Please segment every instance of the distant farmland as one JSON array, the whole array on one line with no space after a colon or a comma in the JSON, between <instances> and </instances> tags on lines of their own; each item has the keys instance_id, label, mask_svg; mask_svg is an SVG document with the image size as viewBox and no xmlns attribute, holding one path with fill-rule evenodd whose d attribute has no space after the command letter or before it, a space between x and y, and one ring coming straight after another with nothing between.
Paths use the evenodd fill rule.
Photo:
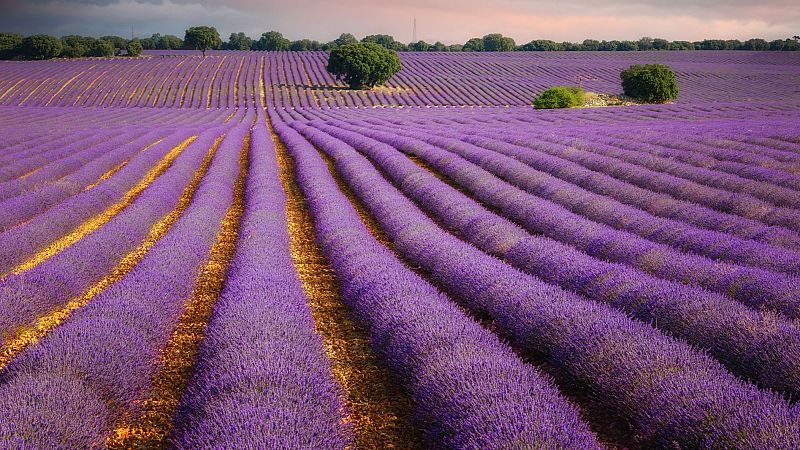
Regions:
<instances>
[{"instance_id":1,"label":"distant farmland","mask_svg":"<svg viewBox=\"0 0 800 450\"><path fill-rule=\"evenodd\" d=\"M800 448L800 121L800 52L629 52L401 53L403 69L381 88L351 91L326 72L327 52L211 52L151 51L138 58L0 62L0 447L5 448L681 448ZM681 94L670 104L545 110L530 107L537 94L554 85L577 85L597 94L621 94L619 72L631 65L657 62L674 68Z\"/></svg>"}]
</instances>

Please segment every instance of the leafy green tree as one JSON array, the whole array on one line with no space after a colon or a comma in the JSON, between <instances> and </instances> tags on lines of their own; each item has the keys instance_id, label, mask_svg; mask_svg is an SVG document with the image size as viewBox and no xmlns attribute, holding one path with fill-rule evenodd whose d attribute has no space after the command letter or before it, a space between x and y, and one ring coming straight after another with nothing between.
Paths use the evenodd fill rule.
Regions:
<instances>
[{"instance_id":1,"label":"leafy green tree","mask_svg":"<svg viewBox=\"0 0 800 450\"><path fill-rule=\"evenodd\" d=\"M484 42L482 38L470 38L464 45L462 50L465 51L476 52L480 52L484 51Z\"/></svg>"},{"instance_id":2,"label":"leafy green tree","mask_svg":"<svg viewBox=\"0 0 800 450\"><path fill-rule=\"evenodd\" d=\"M242 31L237 33L231 33L229 40L224 46L225 49L232 50L250 50L253 45L253 40L247 36Z\"/></svg>"},{"instance_id":3,"label":"leafy green tree","mask_svg":"<svg viewBox=\"0 0 800 450\"><path fill-rule=\"evenodd\" d=\"M377 34L378 35L369 35L365 37L360 41L363 43L375 43L384 47L391 50L399 51L404 49L405 45L395 40L393 36Z\"/></svg>"},{"instance_id":4,"label":"leafy green tree","mask_svg":"<svg viewBox=\"0 0 800 450\"><path fill-rule=\"evenodd\" d=\"M290 45L289 50L294 51L314 51L319 50L323 47L318 41L306 39L300 39L302 40L293 41Z\"/></svg>"},{"instance_id":5,"label":"leafy green tree","mask_svg":"<svg viewBox=\"0 0 800 450\"><path fill-rule=\"evenodd\" d=\"M270 32L263 33L258 41L256 46L258 50L275 51L281 51L288 50L291 44L291 41L283 36L280 32L274 31L268 31Z\"/></svg>"},{"instance_id":6,"label":"leafy green tree","mask_svg":"<svg viewBox=\"0 0 800 450\"><path fill-rule=\"evenodd\" d=\"M54 37L46 35L34 35L24 38L21 44L22 54L29 59L41 60L53 58L58 56L61 54L63 46L60 40Z\"/></svg>"},{"instance_id":7,"label":"leafy green tree","mask_svg":"<svg viewBox=\"0 0 800 450\"><path fill-rule=\"evenodd\" d=\"M616 49L618 51L635 51L639 50L638 43L634 41L620 41Z\"/></svg>"},{"instance_id":8,"label":"leafy green tree","mask_svg":"<svg viewBox=\"0 0 800 450\"><path fill-rule=\"evenodd\" d=\"M338 38L334 40L334 41L337 46L341 46L349 44L357 43L358 41L357 40L352 34L348 33L342 33Z\"/></svg>"},{"instance_id":9,"label":"leafy green tree","mask_svg":"<svg viewBox=\"0 0 800 450\"><path fill-rule=\"evenodd\" d=\"M208 26L198 26L194 27L191 27L185 31L184 44L187 47L191 49L200 50L205 58L206 50L219 48L222 44L220 36L216 28Z\"/></svg>"},{"instance_id":10,"label":"leafy green tree","mask_svg":"<svg viewBox=\"0 0 800 450\"><path fill-rule=\"evenodd\" d=\"M94 41L89 50L89 55L96 57L112 57L116 54L116 50L112 42L104 39L99 39Z\"/></svg>"},{"instance_id":11,"label":"leafy green tree","mask_svg":"<svg viewBox=\"0 0 800 450\"><path fill-rule=\"evenodd\" d=\"M91 43L91 39L76 35L69 35L61 38L62 48L61 56L68 58L77 58L86 56L88 54Z\"/></svg>"},{"instance_id":12,"label":"leafy green tree","mask_svg":"<svg viewBox=\"0 0 800 450\"><path fill-rule=\"evenodd\" d=\"M670 42L666 40L661 38L656 38L652 40L652 48L655 50L668 50Z\"/></svg>"},{"instance_id":13,"label":"leafy green tree","mask_svg":"<svg viewBox=\"0 0 800 450\"><path fill-rule=\"evenodd\" d=\"M114 47L117 51L117 54L121 50L126 48L127 43L127 39L119 36L104 36L99 38L99 39L111 42Z\"/></svg>"},{"instance_id":14,"label":"leafy green tree","mask_svg":"<svg viewBox=\"0 0 800 450\"><path fill-rule=\"evenodd\" d=\"M639 50L644 51L653 50L653 38L649 37L641 37L637 43L638 47Z\"/></svg>"},{"instance_id":15,"label":"leafy green tree","mask_svg":"<svg viewBox=\"0 0 800 450\"><path fill-rule=\"evenodd\" d=\"M647 65L634 65L621 72L620 76L622 81L623 90L625 95L648 102L661 103L676 99L678 95L678 86L676 77L674 72L669 66L658 64L651 64Z\"/></svg>"},{"instance_id":16,"label":"leafy green tree","mask_svg":"<svg viewBox=\"0 0 800 450\"><path fill-rule=\"evenodd\" d=\"M590 39L586 39L581 43L582 50L591 51L596 51L600 50L600 41Z\"/></svg>"},{"instance_id":17,"label":"leafy green tree","mask_svg":"<svg viewBox=\"0 0 800 450\"><path fill-rule=\"evenodd\" d=\"M513 39L509 37L504 37L502 34L497 33L493 34L489 34L483 37L483 51L492 52L513 51L515 47L515 43Z\"/></svg>"},{"instance_id":18,"label":"leafy green tree","mask_svg":"<svg viewBox=\"0 0 800 450\"><path fill-rule=\"evenodd\" d=\"M383 84L401 68L400 59L396 52L374 43L356 43L347 44L332 50L328 61L327 70L338 79L342 80L349 85L351 89L371 88L379 84Z\"/></svg>"},{"instance_id":19,"label":"leafy green tree","mask_svg":"<svg viewBox=\"0 0 800 450\"><path fill-rule=\"evenodd\" d=\"M429 51L435 51L442 52L449 51L448 47L443 43L440 41L436 41L429 49Z\"/></svg>"},{"instance_id":20,"label":"leafy green tree","mask_svg":"<svg viewBox=\"0 0 800 450\"><path fill-rule=\"evenodd\" d=\"M430 49L431 45L421 40L416 42L412 43L408 46L411 51L427 51Z\"/></svg>"},{"instance_id":21,"label":"leafy green tree","mask_svg":"<svg viewBox=\"0 0 800 450\"><path fill-rule=\"evenodd\" d=\"M143 48L139 40L134 38L133 40L129 41L126 47L127 55L131 57L136 57L141 55Z\"/></svg>"},{"instance_id":22,"label":"leafy green tree","mask_svg":"<svg viewBox=\"0 0 800 450\"><path fill-rule=\"evenodd\" d=\"M547 89L538 96L534 102L533 106L537 109L543 109L566 108L582 106L585 102L585 93L580 87L556 86Z\"/></svg>"},{"instance_id":23,"label":"leafy green tree","mask_svg":"<svg viewBox=\"0 0 800 450\"><path fill-rule=\"evenodd\" d=\"M740 48L744 50L755 50L759 51L764 50L769 50L769 44L765 39L756 39L750 39L746 41L742 44Z\"/></svg>"},{"instance_id":24,"label":"leafy green tree","mask_svg":"<svg viewBox=\"0 0 800 450\"><path fill-rule=\"evenodd\" d=\"M525 51L553 51L562 50L562 46L558 43L551 40L534 40L530 42L521 46L520 50Z\"/></svg>"},{"instance_id":25,"label":"leafy green tree","mask_svg":"<svg viewBox=\"0 0 800 450\"><path fill-rule=\"evenodd\" d=\"M12 59L21 54L21 45L24 39L23 35L15 33L4 32L0 32L0 59Z\"/></svg>"},{"instance_id":26,"label":"leafy green tree","mask_svg":"<svg viewBox=\"0 0 800 450\"><path fill-rule=\"evenodd\" d=\"M460 44L452 44L448 46L448 51L453 52L462 52L464 46Z\"/></svg>"},{"instance_id":27,"label":"leafy green tree","mask_svg":"<svg viewBox=\"0 0 800 450\"><path fill-rule=\"evenodd\" d=\"M172 35L164 35L157 44L157 48L166 50L173 49L180 49L184 47L184 42L179 37Z\"/></svg>"}]
</instances>

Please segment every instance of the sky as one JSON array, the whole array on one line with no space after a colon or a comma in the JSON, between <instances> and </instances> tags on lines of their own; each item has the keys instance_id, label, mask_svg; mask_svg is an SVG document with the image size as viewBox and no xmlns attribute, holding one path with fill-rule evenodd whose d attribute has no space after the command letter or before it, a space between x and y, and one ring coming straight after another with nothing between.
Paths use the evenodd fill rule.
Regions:
<instances>
[{"instance_id":1,"label":"sky","mask_svg":"<svg viewBox=\"0 0 800 450\"><path fill-rule=\"evenodd\" d=\"M519 45L537 39L578 42L587 38L611 40L636 39L646 36L677 40L764 38L768 40L786 38L800 34L800 8L797 0L733 1L709 0L694 1L680 0L562 0L557 2L533 0L337 0L323 1L301 0L0 0L0 30L29 34L45 33L58 36L73 34L93 36L112 35L146 37L154 33L182 35L187 26L210 25L217 27L224 41L233 32L242 31L256 39L264 31L277 30L290 39L310 38L324 42L333 39L343 32L349 32L360 38L369 34L389 34L403 42L411 42L415 16L417 25L417 38L429 42L462 43L470 38L496 32L513 37Z\"/></svg>"}]
</instances>

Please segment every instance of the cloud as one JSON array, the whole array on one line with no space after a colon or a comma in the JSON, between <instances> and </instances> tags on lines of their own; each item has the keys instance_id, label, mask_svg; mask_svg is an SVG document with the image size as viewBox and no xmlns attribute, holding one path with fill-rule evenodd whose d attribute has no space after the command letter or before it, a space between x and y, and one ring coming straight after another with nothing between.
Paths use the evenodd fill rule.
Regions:
<instances>
[{"instance_id":1,"label":"cloud","mask_svg":"<svg viewBox=\"0 0 800 450\"><path fill-rule=\"evenodd\" d=\"M268 0L1 0L0 29L30 34L34 33L103 35L107 34L130 35L132 26L135 34L141 36L157 33L182 35L187 26L206 24L217 26L224 38L232 32L243 31L254 38L269 30L278 30L291 39L309 38L325 41L332 39L342 32L350 32L358 36L379 33L391 34L401 41L410 41L413 17L417 18L418 37L427 41L462 42L471 37L497 31L512 36L520 43L535 39L546 39L580 41L586 38L607 39L636 39L644 35L670 39L739 38L762 37L768 39L784 38L798 33L800 29L800 12L793 1L771 0L766 2L707 0L702 1L674 0L667 2L659 0L564 0L560 2L533 0L414 0L402 2L395 0L347 0L329 1L307 0L282 1Z\"/></svg>"}]
</instances>

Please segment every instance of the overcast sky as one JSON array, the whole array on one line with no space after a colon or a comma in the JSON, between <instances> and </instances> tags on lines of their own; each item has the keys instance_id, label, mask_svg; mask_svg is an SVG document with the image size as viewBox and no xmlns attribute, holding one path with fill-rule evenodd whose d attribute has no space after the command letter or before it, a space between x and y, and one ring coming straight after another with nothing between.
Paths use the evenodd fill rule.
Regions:
<instances>
[{"instance_id":1,"label":"overcast sky","mask_svg":"<svg viewBox=\"0 0 800 450\"><path fill-rule=\"evenodd\" d=\"M710 0L693 1L683 0L562 0L557 2L533 0L411 0L343 0L339 1L287 0L282 1L262 0L0 0L0 31L12 31L25 34L44 33L55 35L76 34L97 36L113 34L128 37L133 33L140 38L154 33L182 35L189 25L215 25L225 41L231 32L243 31L256 39L263 31L278 30L290 39L309 38L326 42L347 31L360 38L368 34L390 34L400 41L411 42L413 18L417 18L417 38L430 42L462 43L471 37L497 32L513 37L519 44L535 39L581 41L586 38L605 39L637 39L642 36L661 37L672 40L699 40L704 38L741 39L760 37L770 40L800 34L800 8L798 0L734 1Z\"/></svg>"}]
</instances>

